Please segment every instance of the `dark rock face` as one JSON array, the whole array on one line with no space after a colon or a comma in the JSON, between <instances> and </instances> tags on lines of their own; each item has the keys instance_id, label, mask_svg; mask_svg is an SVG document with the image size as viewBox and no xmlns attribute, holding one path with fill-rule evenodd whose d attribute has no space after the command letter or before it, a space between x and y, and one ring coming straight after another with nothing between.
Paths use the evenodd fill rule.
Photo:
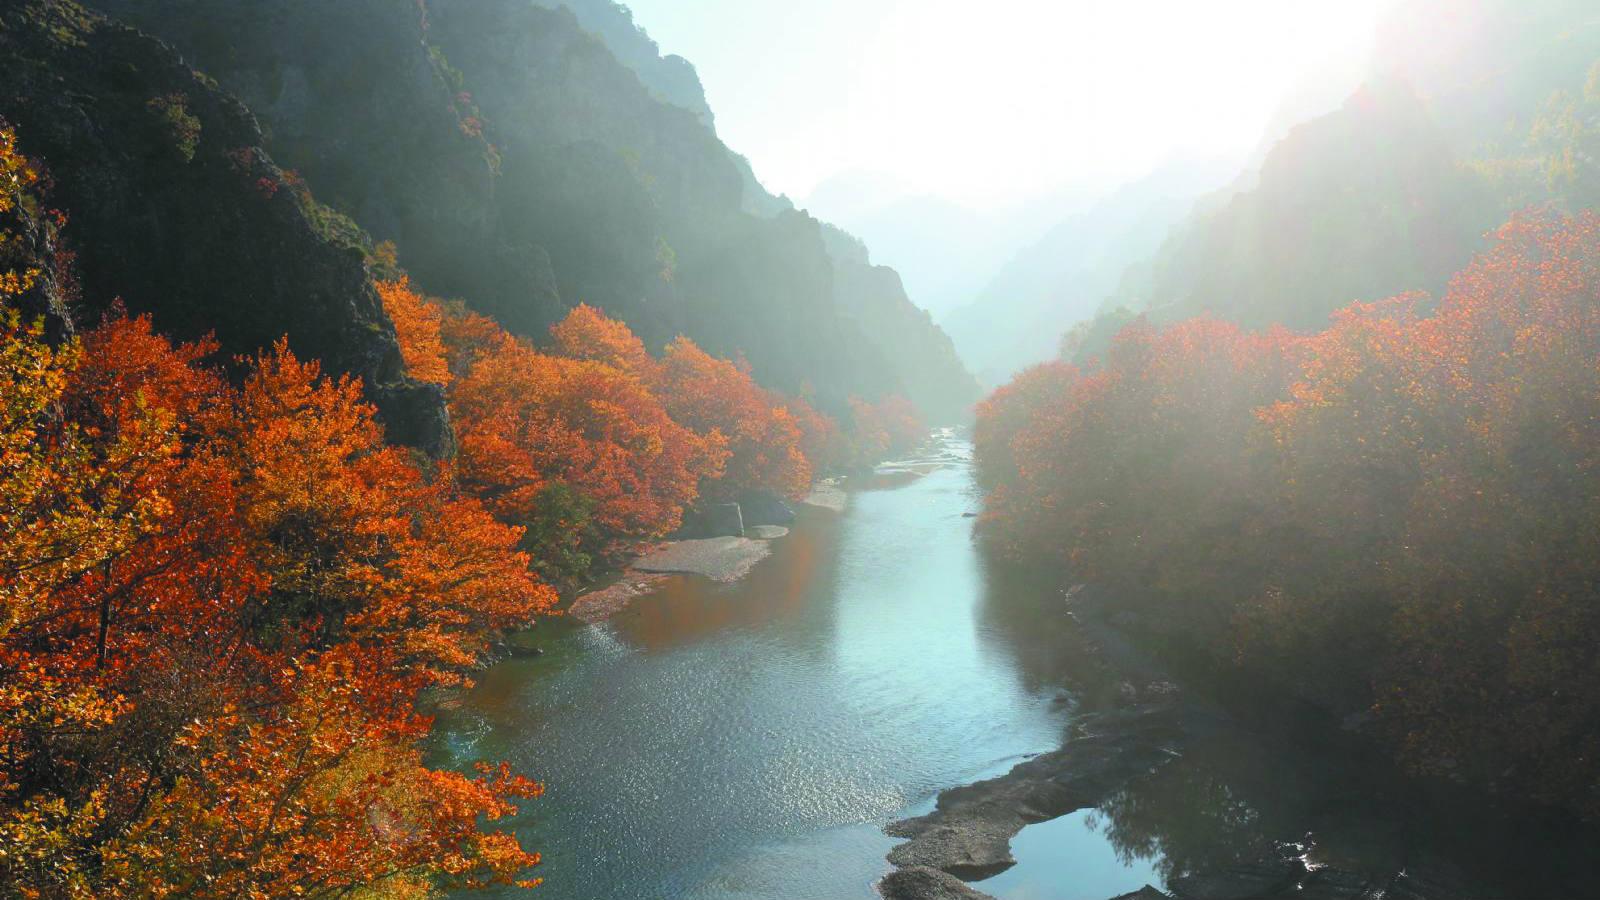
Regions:
<instances>
[{"instance_id":1,"label":"dark rock face","mask_svg":"<svg viewBox=\"0 0 1600 900\"><path fill-rule=\"evenodd\" d=\"M25 152L43 158L53 177L52 202L71 216L66 235L83 285L75 316L93 318L119 298L134 312L152 312L162 330L191 339L213 331L226 353L251 354L285 336L297 356L321 360L329 370L359 376L396 437L435 453L447 452L451 443L441 396L405 376L394 331L368 278L359 236L340 238L339 222L290 181L262 148L263 137L250 111L155 40L63 0L23 0L0 8L0 57L7 61L7 88L0 96L0 114L16 125Z\"/></svg>"},{"instance_id":2,"label":"dark rock face","mask_svg":"<svg viewBox=\"0 0 1600 900\"><path fill-rule=\"evenodd\" d=\"M793 508L781 498L769 492L761 491L747 491L740 494L738 504L742 511L743 523L746 527L757 526L788 526L793 524L796 518L796 514Z\"/></svg>"},{"instance_id":3,"label":"dark rock face","mask_svg":"<svg viewBox=\"0 0 1600 900\"><path fill-rule=\"evenodd\" d=\"M719 537L744 537L746 523L743 517L741 506L737 503L707 504L685 511L683 524L676 536L683 538L697 539Z\"/></svg>"},{"instance_id":4,"label":"dark rock face","mask_svg":"<svg viewBox=\"0 0 1600 900\"><path fill-rule=\"evenodd\" d=\"M27 193L32 201L16 204L0 215L0 272L33 273L29 288L8 298L5 311L15 308L27 322L41 321L47 341L57 342L69 337L75 330L69 307L77 287L75 277L66 264L59 241L60 226L45 210L50 200L36 183ZM0 128L9 127L8 123L0 116Z\"/></svg>"},{"instance_id":5,"label":"dark rock face","mask_svg":"<svg viewBox=\"0 0 1600 900\"><path fill-rule=\"evenodd\" d=\"M925 867L911 867L897 870L884 877L878 885L878 891L885 900L993 900L990 896L970 888L958 878L936 869Z\"/></svg>"}]
</instances>

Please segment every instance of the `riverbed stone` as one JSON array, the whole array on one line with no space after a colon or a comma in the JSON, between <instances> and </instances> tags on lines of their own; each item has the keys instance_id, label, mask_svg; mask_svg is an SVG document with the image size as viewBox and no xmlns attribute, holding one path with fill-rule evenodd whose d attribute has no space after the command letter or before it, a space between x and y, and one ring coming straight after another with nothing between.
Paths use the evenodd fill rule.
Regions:
<instances>
[{"instance_id":1,"label":"riverbed stone","mask_svg":"<svg viewBox=\"0 0 1600 900\"><path fill-rule=\"evenodd\" d=\"M789 528L777 525L756 525L745 528L745 537L757 540L776 540L786 536L791 532Z\"/></svg>"},{"instance_id":2,"label":"riverbed stone","mask_svg":"<svg viewBox=\"0 0 1600 900\"><path fill-rule=\"evenodd\" d=\"M848 496L841 486L837 481L830 479L816 483L809 495L801 501L804 505L828 510L834 512L842 512L848 504Z\"/></svg>"},{"instance_id":3,"label":"riverbed stone","mask_svg":"<svg viewBox=\"0 0 1600 900\"><path fill-rule=\"evenodd\" d=\"M922 866L914 866L896 870L883 878L878 885L878 891L885 900L994 900L991 896L975 890L954 876L933 868Z\"/></svg>"},{"instance_id":4,"label":"riverbed stone","mask_svg":"<svg viewBox=\"0 0 1600 900\"><path fill-rule=\"evenodd\" d=\"M1169 704L1154 704L1142 707L1109 711L1080 719L1078 733L1057 750L1021 762L1003 776L943 791L930 814L890 823L884 830L892 836L909 838L890 852L888 861L901 867L926 866L969 880L986 878L1015 864L1009 842L1026 825L1049 820L1100 803L1122 785L1171 759L1164 746L1177 729Z\"/></svg>"},{"instance_id":5,"label":"riverbed stone","mask_svg":"<svg viewBox=\"0 0 1600 900\"><path fill-rule=\"evenodd\" d=\"M770 543L741 537L724 536L697 540L688 540L669 543L635 562L633 567L641 572L691 574L700 575L715 581L730 582L743 577L756 563L770 555Z\"/></svg>"},{"instance_id":6,"label":"riverbed stone","mask_svg":"<svg viewBox=\"0 0 1600 900\"><path fill-rule=\"evenodd\" d=\"M1014 865L1016 861L1010 851L1010 839L1020 827L1013 829L1010 821L975 818L949 823L937 823L919 831L914 839L895 847L887 857L895 866L932 868L963 878L976 880L994 875Z\"/></svg>"}]
</instances>

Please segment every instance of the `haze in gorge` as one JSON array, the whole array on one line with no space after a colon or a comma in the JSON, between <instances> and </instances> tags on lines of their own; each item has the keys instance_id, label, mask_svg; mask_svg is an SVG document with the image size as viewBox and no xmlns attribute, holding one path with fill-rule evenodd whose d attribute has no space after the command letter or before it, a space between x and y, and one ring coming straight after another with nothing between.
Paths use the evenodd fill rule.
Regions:
<instances>
[{"instance_id":1,"label":"haze in gorge","mask_svg":"<svg viewBox=\"0 0 1600 900\"><path fill-rule=\"evenodd\" d=\"M1534 900L1588 896L1600 880L1600 138L1600 11L1588 0L1146 0L1130 3L908 0L0 0L0 900L544 898L562 900Z\"/></svg>"}]
</instances>

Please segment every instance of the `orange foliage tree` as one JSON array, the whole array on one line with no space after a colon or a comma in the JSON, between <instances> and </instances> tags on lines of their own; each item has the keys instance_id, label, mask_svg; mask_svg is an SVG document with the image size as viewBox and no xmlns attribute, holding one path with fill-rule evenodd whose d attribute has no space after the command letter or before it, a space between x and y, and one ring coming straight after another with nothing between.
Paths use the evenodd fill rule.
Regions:
<instances>
[{"instance_id":1,"label":"orange foliage tree","mask_svg":"<svg viewBox=\"0 0 1600 900\"><path fill-rule=\"evenodd\" d=\"M0 281L0 851L0 884L21 897L337 897L363 890L416 896L437 887L517 883L538 860L506 833L483 830L480 819L505 817L540 787L499 767L468 777L424 767L417 744L431 724L413 706L419 689L462 682L492 630L519 624L552 605L554 594L530 575L517 530L498 523L443 470L429 476L389 446L355 382L328 379L281 345L255 359L241 388L204 365L214 344L175 345L119 310L77 339L53 346L10 303L35 274L12 266ZM8 132L0 143L0 214L12 213L27 183Z\"/></svg>"},{"instance_id":2,"label":"orange foliage tree","mask_svg":"<svg viewBox=\"0 0 1600 900\"><path fill-rule=\"evenodd\" d=\"M1271 676L1272 683L1337 710L1371 708L1380 734L1414 767L1506 786L1590 813L1600 812L1600 668L1592 649L1600 639L1600 217L1590 212L1574 218L1525 213L1500 230L1495 247L1458 275L1432 315L1418 296L1351 306L1316 336L1249 335L1217 322L1188 322L1160 331L1139 322L1120 335L1102 363L1083 373L1058 364L1029 371L980 407L977 439L981 478L990 490L983 527L1003 550L1115 586L1121 603L1148 606L1175 636Z\"/></svg>"},{"instance_id":3,"label":"orange foliage tree","mask_svg":"<svg viewBox=\"0 0 1600 900\"><path fill-rule=\"evenodd\" d=\"M805 494L811 482L812 467L801 448L802 432L784 399L758 386L745 366L712 357L687 338L681 336L666 346L655 382L671 416L702 435L724 435L730 455L721 476L706 479L701 491L714 499L735 499L742 491L762 491L794 499Z\"/></svg>"}]
</instances>

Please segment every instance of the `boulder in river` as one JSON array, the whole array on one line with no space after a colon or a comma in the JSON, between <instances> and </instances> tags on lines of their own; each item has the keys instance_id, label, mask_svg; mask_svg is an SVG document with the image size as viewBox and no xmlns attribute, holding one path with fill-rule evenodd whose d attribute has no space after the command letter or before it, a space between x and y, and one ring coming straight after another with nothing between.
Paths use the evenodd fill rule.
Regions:
<instances>
[{"instance_id":1,"label":"boulder in river","mask_svg":"<svg viewBox=\"0 0 1600 900\"><path fill-rule=\"evenodd\" d=\"M888 861L902 867L927 866L965 879L982 879L1014 865L1009 840L1028 824L1046 821L1101 802L1123 784L1172 758L1163 748L1177 727L1169 704L1160 704L1088 715L1078 721L1081 732L1058 749L1018 764L1004 775L941 792L932 813L892 823L884 829L889 835L910 839L891 850Z\"/></svg>"},{"instance_id":2,"label":"boulder in river","mask_svg":"<svg viewBox=\"0 0 1600 900\"><path fill-rule=\"evenodd\" d=\"M897 870L886 876L878 885L878 891L885 900L994 900L989 896L973 889L954 876L933 868L917 866Z\"/></svg>"}]
</instances>

